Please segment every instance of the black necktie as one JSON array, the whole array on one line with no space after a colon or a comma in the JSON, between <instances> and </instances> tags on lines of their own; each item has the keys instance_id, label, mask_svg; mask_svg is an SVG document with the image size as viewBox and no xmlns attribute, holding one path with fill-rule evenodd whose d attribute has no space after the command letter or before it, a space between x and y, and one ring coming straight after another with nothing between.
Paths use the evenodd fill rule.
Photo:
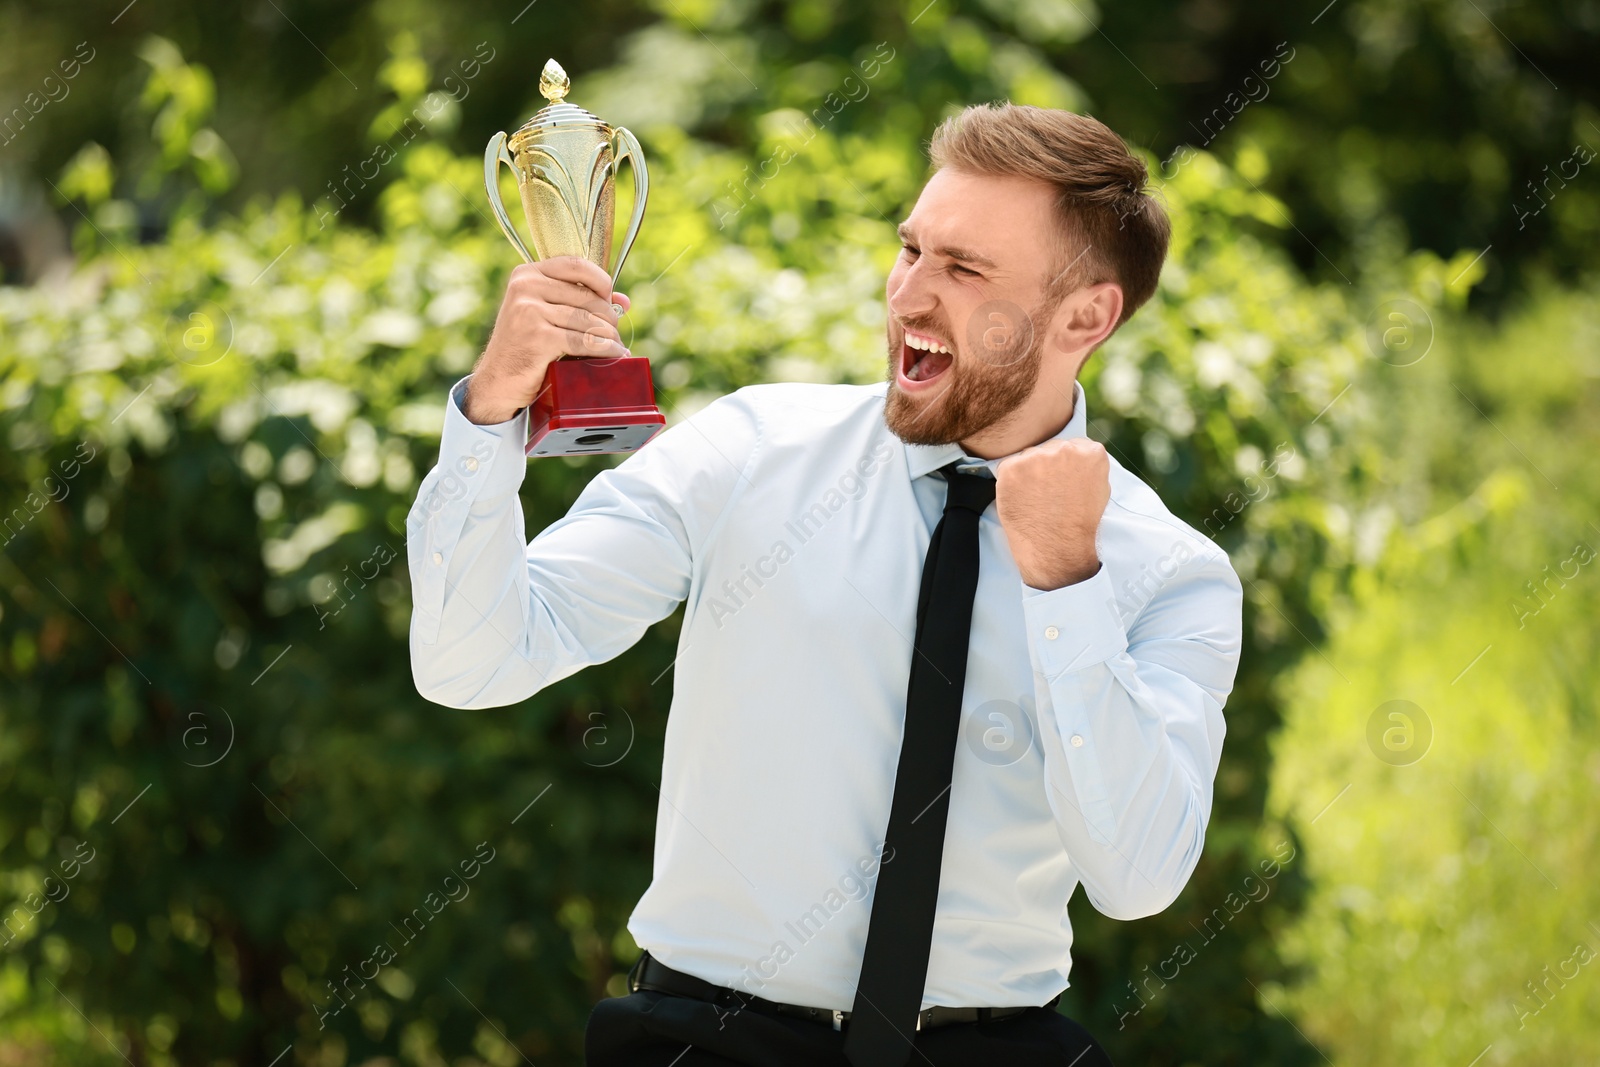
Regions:
<instances>
[{"instance_id":1,"label":"black necktie","mask_svg":"<svg viewBox=\"0 0 1600 1067\"><path fill-rule=\"evenodd\" d=\"M984 475L956 473L957 460L941 469L949 485L943 517L933 532L922 575L904 729L881 867L871 910L864 956L844 1051L855 1067L900 1067L908 1061L926 981L968 651L972 609L979 576L979 517L995 497L996 482Z\"/></svg>"}]
</instances>

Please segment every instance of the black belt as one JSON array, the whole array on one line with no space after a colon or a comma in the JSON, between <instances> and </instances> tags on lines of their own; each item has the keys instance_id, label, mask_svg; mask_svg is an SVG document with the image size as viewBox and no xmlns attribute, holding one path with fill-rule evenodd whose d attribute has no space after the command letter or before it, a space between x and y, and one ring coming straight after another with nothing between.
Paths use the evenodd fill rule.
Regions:
<instances>
[{"instance_id":1,"label":"black belt","mask_svg":"<svg viewBox=\"0 0 1600 1067\"><path fill-rule=\"evenodd\" d=\"M739 1010L752 1009L768 1014L790 1016L831 1024L834 1030L842 1030L851 1018L851 1011L825 1009L781 1003L713 984L669 967L644 952L628 975L630 991L650 990L705 1001ZM977 1008L934 1006L919 1012L915 1029L920 1030L958 1023L967 1023L1000 1019L1032 1010L1032 1006ZM1058 995L1041 1007L1052 1008L1060 999Z\"/></svg>"}]
</instances>

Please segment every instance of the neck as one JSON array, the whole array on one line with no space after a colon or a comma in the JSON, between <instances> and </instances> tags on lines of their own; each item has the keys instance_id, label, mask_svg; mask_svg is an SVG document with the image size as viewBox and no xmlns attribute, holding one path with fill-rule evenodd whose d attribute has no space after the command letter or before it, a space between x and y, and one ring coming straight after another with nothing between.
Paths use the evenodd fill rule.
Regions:
<instances>
[{"instance_id":1,"label":"neck","mask_svg":"<svg viewBox=\"0 0 1600 1067\"><path fill-rule=\"evenodd\" d=\"M1063 430L1075 413L1075 388L1073 380L1069 380L1064 390L1041 379L1039 390L1012 413L986 429L959 442L967 454L984 459L998 459L1053 438Z\"/></svg>"}]
</instances>

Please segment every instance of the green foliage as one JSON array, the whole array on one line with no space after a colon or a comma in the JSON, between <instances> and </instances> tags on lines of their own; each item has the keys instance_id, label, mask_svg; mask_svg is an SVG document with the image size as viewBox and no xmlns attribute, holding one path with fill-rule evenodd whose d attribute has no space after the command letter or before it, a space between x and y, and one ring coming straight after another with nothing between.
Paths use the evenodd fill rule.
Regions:
<instances>
[{"instance_id":1,"label":"green foliage","mask_svg":"<svg viewBox=\"0 0 1600 1067\"><path fill-rule=\"evenodd\" d=\"M144 0L114 18L88 0L1 1L0 72L0 100L21 99L86 38L98 52L65 100L28 128L9 163L43 181L91 139L126 163L151 150L125 112L143 78L140 41L158 32L219 75L217 129L238 154L241 180L233 208L255 195L320 188L337 177L390 100L442 89L450 71L487 41L497 53L471 85L448 146L468 156L495 130L519 121L537 105L536 74L551 51L574 73L577 101L627 123L665 122L720 143L747 146L762 115L784 106L813 107L861 53L887 41L902 57L889 82L840 118L846 128L926 131L950 104L996 99L1087 109L1169 164L1189 145L1238 160L1263 151L1275 163L1269 175L1246 175L1282 201L1296 228L1283 243L1305 271L1338 281L1422 247L1442 256L1492 247L1481 292L1502 303L1547 270L1569 277L1596 267L1600 188L1589 171L1561 167L1580 143L1600 151L1600 87L1593 62L1600 26L1584 6L1546 0L1512 5L1434 0L1343 0L1330 7L1253 1L1093 4L1085 0L950 0L860 4L823 0L540 3L512 8L493 0L369 0L340 6L280 0L247 13L180 0ZM624 87L620 113L611 96L592 95L601 83Z\"/></svg>"},{"instance_id":2,"label":"green foliage","mask_svg":"<svg viewBox=\"0 0 1600 1067\"><path fill-rule=\"evenodd\" d=\"M1600 308L1593 291L1547 297L1513 319L1495 336L1471 338L1458 318L1440 319L1440 342L1422 363L1395 369L1369 385L1392 433L1383 486L1374 487L1372 538L1383 554L1334 621L1326 655L1309 659L1283 683L1292 711L1276 747L1272 808L1303 833L1314 887L1304 916L1285 932L1286 952L1306 969L1305 981L1280 1001L1340 1063L1557 1064L1592 1062L1600 1049L1600 989L1592 972L1600 956L1600 897L1591 874L1600 826L1593 800L1600 775L1594 621L1600 611L1595 516L1596 379ZM1393 699L1415 704L1392 721L1380 708ZM1376 715L1394 736L1370 742L1369 721Z\"/></svg>"},{"instance_id":3,"label":"green foliage","mask_svg":"<svg viewBox=\"0 0 1600 1067\"><path fill-rule=\"evenodd\" d=\"M410 686L403 517L436 452L446 390L476 358L514 256L486 215L476 144L455 145L450 120L401 141L394 133L485 35L471 3L450 12L375 3L330 32L332 61L384 90L369 110L326 106L342 77L317 65L305 96L234 102L227 122L210 115L210 74L151 41L143 143L109 136L77 153L57 186L84 214L73 273L33 289L0 288L0 614L0 904L66 885L0 948L0 1024L17 1055L75 1063L232 1061L287 1062L576 1062L585 1015L636 956L623 921L646 883L676 618L624 655L505 711L457 713L426 704ZM1396 453L1366 325L1379 302L1403 295L1438 314L1461 305L1482 267L1427 254L1368 264L1358 283L1309 284L1280 246L1295 241L1286 204L1262 190L1272 162L1258 147L1235 162L1198 152L1161 171L1177 234L1160 292L1085 371L1092 434L1230 552L1247 585L1246 641L1204 861L1184 896L1161 917L1125 925L1072 904L1077 943L1068 1007L1124 1062L1313 1063L1319 1058L1278 1011L1289 972L1271 936L1297 920L1311 862L1289 805L1264 822L1280 674L1304 658L1344 593L1379 565ZM825 4L789 4L779 33L752 25L754 6L675 3L624 41L619 63L577 82L573 98L639 133L651 167L651 208L619 286L634 299L623 337L653 363L661 405L677 420L725 390L762 380L874 381L883 373L881 280L926 167L918 145L947 104L977 93L1059 105L1085 98L1047 53L1098 36L1050 5L989 3L981 16L937 5L901 18ZM460 118L469 142L519 121L530 104L528 66L498 35ZM530 531L561 515L607 458L532 463L523 493ZM578 60L598 49L590 23L638 13L539 5L527 19L571 19ZM1233 917L1170 982L1145 978L1219 909ZM345 209L326 179L377 157L373 142L397 148ZM492 851L460 901L427 903L481 846ZM259 196L280 148L307 192ZM1235 901L1276 857L1270 895L1235 911ZM216 208L236 151L242 198ZM281 45L270 44L263 69L285 82ZM869 92L833 110L847 76ZM140 216L155 213L159 240L140 243ZM418 907L428 923L414 938L401 929ZM336 135L288 139L293 122Z\"/></svg>"}]
</instances>

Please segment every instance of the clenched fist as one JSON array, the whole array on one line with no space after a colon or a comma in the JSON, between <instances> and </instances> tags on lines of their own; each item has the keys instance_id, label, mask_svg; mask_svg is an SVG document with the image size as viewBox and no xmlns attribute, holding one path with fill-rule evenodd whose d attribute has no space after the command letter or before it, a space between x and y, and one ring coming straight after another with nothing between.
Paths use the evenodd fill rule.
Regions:
<instances>
[{"instance_id":1,"label":"clenched fist","mask_svg":"<svg viewBox=\"0 0 1600 1067\"><path fill-rule=\"evenodd\" d=\"M489 341L476 366L467 387L464 410L468 420L482 425L507 421L531 403L543 386L548 365L564 355L614 357L630 355L621 340L613 301L627 311L631 301L622 293L612 293L610 277L600 267L583 257L561 256L514 267Z\"/></svg>"},{"instance_id":2,"label":"clenched fist","mask_svg":"<svg viewBox=\"0 0 1600 1067\"><path fill-rule=\"evenodd\" d=\"M1110 496L1108 455L1102 445L1085 437L1065 440L1053 440L1020 451L997 464L996 511L1023 580L1031 588L1051 591L1092 577L1100 567L1094 538Z\"/></svg>"}]
</instances>

